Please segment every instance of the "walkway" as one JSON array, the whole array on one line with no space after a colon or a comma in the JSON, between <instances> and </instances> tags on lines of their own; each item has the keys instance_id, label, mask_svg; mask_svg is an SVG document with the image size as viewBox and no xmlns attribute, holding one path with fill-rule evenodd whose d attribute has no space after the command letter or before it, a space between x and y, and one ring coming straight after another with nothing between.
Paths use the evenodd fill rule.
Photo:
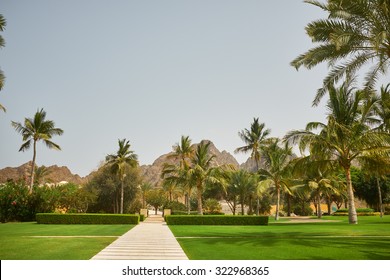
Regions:
<instances>
[{"instance_id":1,"label":"walkway","mask_svg":"<svg viewBox=\"0 0 390 280\"><path fill-rule=\"evenodd\" d=\"M92 260L189 260L161 216L154 216L152 215L143 222L133 228L119 238L93 257Z\"/></svg>"}]
</instances>

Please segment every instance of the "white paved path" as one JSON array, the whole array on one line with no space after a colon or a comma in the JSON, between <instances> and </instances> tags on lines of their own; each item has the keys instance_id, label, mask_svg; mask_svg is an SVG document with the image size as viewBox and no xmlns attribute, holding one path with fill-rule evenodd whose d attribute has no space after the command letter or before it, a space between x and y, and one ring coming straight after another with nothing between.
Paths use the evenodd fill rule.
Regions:
<instances>
[{"instance_id":1,"label":"white paved path","mask_svg":"<svg viewBox=\"0 0 390 280\"><path fill-rule=\"evenodd\" d=\"M92 260L189 260L161 216L151 216L130 230L93 257Z\"/></svg>"}]
</instances>

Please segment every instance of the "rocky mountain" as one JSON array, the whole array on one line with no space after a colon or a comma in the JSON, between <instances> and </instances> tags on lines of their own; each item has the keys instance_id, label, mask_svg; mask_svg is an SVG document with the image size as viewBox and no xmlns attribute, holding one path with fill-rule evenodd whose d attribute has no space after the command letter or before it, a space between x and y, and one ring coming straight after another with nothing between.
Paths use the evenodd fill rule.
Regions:
<instances>
[{"instance_id":1,"label":"rocky mountain","mask_svg":"<svg viewBox=\"0 0 390 280\"><path fill-rule=\"evenodd\" d=\"M156 159L152 165L145 165L141 166L141 173L145 181L151 183L156 186L159 186L161 183L161 172L163 168L164 163L177 164L179 160L175 160L172 156L174 152L170 152L163 155ZM215 147L214 143L208 140L202 140L206 142L210 142L209 151L211 154L216 155L212 163L212 166L231 165L235 166L237 169L239 166L239 164L235 158L231 154L226 151L220 151ZM194 144L193 147L195 150L198 144Z\"/></svg>"},{"instance_id":2,"label":"rocky mountain","mask_svg":"<svg viewBox=\"0 0 390 280\"><path fill-rule=\"evenodd\" d=\"M77 184L81 184L84 183L85 179L76 174L72 174L72 172L65 166L60 166L54 165L52 166L46 167L46 174L48 174L44 176L44 181L48 183L58 183L64 181ZM28 162L18 167L8 167L0 170L0 183L3 183L9 180L13 180L15 181L22 180L27 181L29 177L32 162Z\"/></svg>"},{"instance_id":3,"label":"rocky mountain","mask_svg":"<svg viewBox=\"0 0 390 280\"><path fill-rule=\"evenodd\" d=\"M150 165L142 165L140 168L144 181L149 182L156 186L159 186L161 182L161 173L164 163L176 164L179 161L169 156L173 155L173 152L169 152L159 157ZM85 184L94 172L83 178L76 174L72 174L68 167L54 165L47 167L47 175L44 176L44 181L48 183L57 183L65 181L77 184ZM31 165L31 161L18 167L8 167L0 170L0 183L6 182L8 180L23 180L28 181ZM237 168L241 167L240 166L236 159L228 151L220 151L210 140L209 152L215 156L211 166L231 165ZM242 166L245 168L252 169L254 164L249 161ZM198 144L194 144L193 147L195 149ZM202 141L208 141L207 139Z\"/></svg>"}]
</instances>

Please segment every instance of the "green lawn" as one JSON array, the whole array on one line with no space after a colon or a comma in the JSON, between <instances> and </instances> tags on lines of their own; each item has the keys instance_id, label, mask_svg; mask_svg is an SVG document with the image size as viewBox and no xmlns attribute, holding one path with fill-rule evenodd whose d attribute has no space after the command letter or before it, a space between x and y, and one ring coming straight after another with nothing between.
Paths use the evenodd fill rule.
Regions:
<instances>
[{"instance_id":1,"label":"green lawn","mask_svg":"<svg viewBox=\"0 0 390 280\"><path fill-rule=\"evenodd\" d=\"M336 222L322 223L289 223L285 220L281 222L271 222L269 226L169 226L190 259L216 260L231 259L248 260L252 259L287 260L317 260L321 259L330 260L356 259L369 260L390 260L390 215L381 219L377 217L359 217L359 225L349 225L346 217L325 217Z\"/></svg>"},{"instance_id":2,"label":"green lawn","mask_svg":"<svg viewBox=\"0 0 390 280\"><path fill-rule=\"evenodd\" d=\"M131 229L135 225L49 225L33 223L8 223L4 224L0 224L0 260L84 260L89 259L112 242L119 236Z\"/></svg>"}]
</instances>

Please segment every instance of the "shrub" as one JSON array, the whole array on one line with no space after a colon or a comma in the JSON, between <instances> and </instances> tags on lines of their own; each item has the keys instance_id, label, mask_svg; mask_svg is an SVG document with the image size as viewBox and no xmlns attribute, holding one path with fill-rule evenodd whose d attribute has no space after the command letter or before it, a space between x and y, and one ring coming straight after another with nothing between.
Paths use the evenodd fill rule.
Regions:
<instances>
[{"instance_id":1,"label":"shrub","mask_svg":"<svg viewBox=\"0 0 390 280\"><path fill-rule=\"evenodd\" d=\"M177 210L178 211L186 211L187 208L186 205L177 201L169 201L171 202L166 202L163 206L164 209L171 209L173 211Z\"/></svg>"},{"instance_id":2,"label":"shrub","mask_svg":"<svg viewBox=\"0 0 390 280\"><path fill-rule=\"evenodd\" d=\"M138 224L140 219L140 215L128 214L67 214L45 213L37 213L36 216L36 220L38 224Z\"/></svg>"},{"instance_id":3,"label":"shrub","mask_svg":"<svg viewBox=\"0 0 390 280\"><path fill-rule=\"evenodd\" d=\"M213 216L215 215L170 215L165 217L166 221L168 225L268 225L268 216L244 216L222 215L224 216L219 215Z\"/></svg>"},{"instance_id":4,"label":"shrub","mask_svg":"<svg viewBox=\"0 0 390 280\"><path fill-rule=\"evenodd\" d=\"M374 212L374 210L370 208L357 208L356 211L358 216L374 216L378 215L377 213L381 214L378 212ZM342 208L340 209L339 209L334 213L331 215L338 216L348 216L348 209Z\"/></svg>"}]
</instances>

